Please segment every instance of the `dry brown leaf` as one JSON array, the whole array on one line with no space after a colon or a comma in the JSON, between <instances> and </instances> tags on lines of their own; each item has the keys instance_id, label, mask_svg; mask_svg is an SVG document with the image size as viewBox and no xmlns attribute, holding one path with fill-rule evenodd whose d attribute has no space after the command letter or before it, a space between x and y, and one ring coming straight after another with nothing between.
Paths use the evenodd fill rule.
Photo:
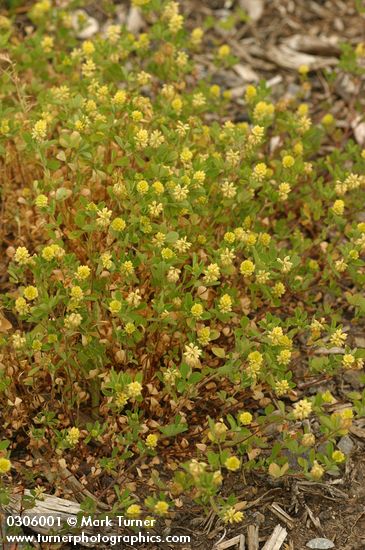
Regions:
<instances>
[{"instance_id":1,"label":"dry brown leaf","mask_svg":"<svg viewBox=\"0 0 365 550\"><path fill-rule=\"evenodd\" d=\"M247 501L241 501L237 503L234 506L235 510L238 511L245 509L247 505Z\"/></svg>"},{"instance_id":2,"label":"dry brown leaf","mask_svg":"<svg viewBox=\"0 0 365 550\"><path fill-rule=\"evenodd\" d=\"M12 328L12 324L6 319L6 317L1 314L0 315L0 333L6 332L8 331Z\"/></svg>"},{"instance_id":3,"label":"dry brown leaf","mask_svg":"<svg viewBox=\"0 0 365 550\"><path fill-rule=\"evenodd\" d=\"M247 451L247 455L249 459L249 460L253 460L258 457L261 453L261 449L257 449L259 448L255 449L251 449L250 451Z\"/></svg>"}]
</instances>

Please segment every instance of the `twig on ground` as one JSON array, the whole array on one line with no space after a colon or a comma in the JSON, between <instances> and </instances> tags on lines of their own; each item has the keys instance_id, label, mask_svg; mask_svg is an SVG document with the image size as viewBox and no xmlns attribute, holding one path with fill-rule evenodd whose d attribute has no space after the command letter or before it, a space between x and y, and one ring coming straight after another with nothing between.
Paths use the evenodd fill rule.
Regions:
<instances>
[{"instance_id":1,"label":"twig on ground","mask_svg":"<svg viewBox=\"0 0 365 550\"><path fill-rule=\"evenodd\" d=\"M307 504L305 502L305 508L310 519L315 527L320 533L322 536L323 534L323 529L320 521L318 517L315 517L313 513Z\"/></svg>"},{"instance_id":2,"label":"twig on ground","mask_svg":"<svg viewBox=\"0 0 365 550\"><path fill-rule=\"evenodd\" d=\"M280 505L274 502L269 506L269 508L273 514L274 514L286 524L289 529L292 529L294 525L294 519L288 514L286 512Z\"/></svg>"}]
</instances>

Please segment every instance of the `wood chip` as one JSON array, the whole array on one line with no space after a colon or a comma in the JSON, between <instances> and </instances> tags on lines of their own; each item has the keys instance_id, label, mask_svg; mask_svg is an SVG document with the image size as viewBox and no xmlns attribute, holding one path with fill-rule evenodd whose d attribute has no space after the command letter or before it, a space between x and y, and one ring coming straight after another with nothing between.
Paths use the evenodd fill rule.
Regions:
<instances>
[{"instance_id":1,"label":"wood chip","mask_svg":"<svg viewBox=\"0 0 365 550\"><path fill-rule=\"evenodd\" d=\"M136 34L141 30L144 25L144 21L138 8L132 6L128 14L126 21L126 27L128 31L134 34Z\"/></svg>"},{"instance_id":2,"label":"wood chip","mask_svg":"<svg viewBox=\"0 0 365 550\"><path fill-rule=\"evenodd\" d=\"M33 507L25 510L24 507L23 497L32 497L30 490L25 490L23 494L15 494L11 496L8 504L3 505L3 509L10 515L17 515L21 514L29 516L29 518L39 518L40 516L60 518L60 523L66 527L71 517L75 523L82 510L80 504L69 500L56 497L52 495L44 494L41 500L35 498ZM54 531L54 527L42 526L37 522L31 522L29 528L36 533L47 534ZM105 532L108 536L120 534L120 529L115 523L115 527L105 527ZM83 526L82 531L89 535L95 535L100 531L100 527L87 527ZM90 546L94 547L94 543L88 543L83 539L78 543L83 546Z\"/></svg>"},{"instance_id":3,"label":"wood chip","mask_svg":"<svg viewBox=\"0 0 365 550\"><path fill-rule=\"evenodd\" d=\"M229 540L217 544L215 548L217 549L215 550L224 550L231 547L236 546L238 547L238 550L245 550L245 538L243 534L236 536Z\"/></svg>"},{"instance_id":4,"label":"wood chip","mask_svg":"<svg viewBox=\"0 0 365 550\"><path fill-rule=\"evenodd\" d=\"M297 51L285 44L281 44L278 46L273 46L267 50L266 55L267 58L279 66L287 69L298 70L300 66L307 65L312 70L316 70L326 68L332 66L337 65L339 59L332 57L317 56Z\"/></svg>"},{"instance_id":5,"label":"wood chip","mask_svg":"<svg viewBox=\"0 0 365 550\"><path fill-rule=\"evenodd\" d=\"M287 536L287 532L285 528L284 529L281 525L277 525L274 530L269 540L267 541L262 550L280 550Z\"/></svg>"},{"instance_id":6,"label":"wood chip","mask_svg":"<svg viewBox=\"0 0 365 550\"><path fill-rule=\"evenodd\" d=\"M359 116L354 119L351 124L351 127L353 131L356 142L362 147L365 145L365 122L362 121L362 117Z\"/></svg>"},{"instance_id":7,"label":"wood chip","mask_svg":"<svg viewBox=\"0 0 365 550\"><path fill-rule=\"evenodd\" d=\"M248 546L248 550L258 550L259 548L259 533L258 526L254 525L249 525L248 528L248 538L247 542Z\"/></svg>"},{"instance_id":8,"label":"wood chip","mask_svg":"<svg viewBox=\"0 0 365 550\"><path fill-rule=\"evenodd\" d=\"M314 55L331 56L339 55L341 51L337 43L338 41L337 37L320 37L307 35L295 34L283 40L283 43L294 50Z\"/></svg>"},{"instance_id":9,"label":"wood chip","mask_svg":"<svg viewBox=\"0 0 365 550\"><path fill-rule=\"evenodd\" d=\"M327 348L321 347L322 348L317 348L314 352L314 354L319 355L325 355L340 354L344 354L346 349L338 347Z\"/></svg>"},{"instance_id":10,"label":"wood chip","mask_svg":"<svg viewBox=\"0 0 365 550\"><path fill-rule=\"evenodd\" d=\"M82 10L76 10L71 17L72 25L76 33L77 37L84 40L90 38L94 35L99 31L99 25L98 21L94 18L88 15L86 11ZM82 21L82 24L79 22Z\"/></svg>"},{"instance_id":11,"label":"wood chip","mask_svg":"<svg viewBox=\"0 0 365 550\"><path fill-rule=\"evenodd\" d=\"M258 82L259 80L259 75L248 65L241 64L237 64L233 66L233 69L243 81L248 82Z\"/></svg>"}]
</instances>

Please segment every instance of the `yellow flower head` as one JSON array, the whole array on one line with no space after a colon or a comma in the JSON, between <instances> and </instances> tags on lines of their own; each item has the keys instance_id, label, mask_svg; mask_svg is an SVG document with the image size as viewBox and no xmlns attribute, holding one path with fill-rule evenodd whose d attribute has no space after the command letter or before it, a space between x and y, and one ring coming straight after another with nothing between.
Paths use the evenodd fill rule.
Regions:
<instances>
[{"instance_id":1,"label":"yellow flower head","mask_svg":"<svg viewBox=\"0 0 365 550\"><path fill-rule=\"evenodd\" d=\"M10 471L11 467L11 463L10 460L4 457L0 457L0 475L4 474Z\"/></svg>"},{"instance_id":2,"label":"yellow flower head","mask_svg":"<svg viewBox=\"0 0 365 550\"><path fill-rule=\"evenodd\" d=\"M256 97L257 93L257 92L256 88L252 85L248 85L245 92L245 99L247 103L249 103Z\"/></svg>"},{"instance_id":3,"label":"yellow flower head","mask_svg":"<svg viewBox=\"0 0 365 550\"><path fill-rule=\"evenodd\" d=\"M138 517L141 513L141 508L140 506L136 504L133 504L129 506L126 511L127 516L132 517Z\"/></svg>"},{"instance_id":4,"label":"yellow flower head","mask_svg":"<svg viewBox=\"0 0 365 550\"><path fill-rule=\"evenodd\" d=\"M332 459L337 463L341 463L345 461L346 459L346 455L345 457L344 453L339 450L335 450L332 454Z\"/></svg>"},{"instance_id":5,"label":"yellow flower head","mask_svg":"<svg viewBox=\"0 0 365 550\"><path fill-rule=\"evenodd\" d=\"M130 335L131 334L133 334L136 330L136 325L135 327L134 323L129 322L128 324L127 322L124 328L125 328L125 332Z\"/></svg>"},{"instance_id":6,"label":"yellow flower head","mask_svg":"<svg viewBox=\"0 0 365 550\"><path fill-rule=\"evenodd\" d=\"M38 296L38 291L36 287L32 286L27 286L24 290L23 294L26 299L31 301L32 300L36 299Z\"/></svg>"},{"instance_id":7,"label":"yellow flower head","mask_svg":"<svg viewBox=\"0 0 365 550\"><path fill-rule=\"evenodd\" d=\"M221 94L221 90L219 86L217 85L212 85L210 88L210 93L215 97L219 97Z\"/></svg>"},{"instance_id":8,"label":"yellow flower head","mask_svg":"<svg viewBox=\"0 0 365 550\"><path fill-rule=\"evenodd\" d=\"M196 27L191 33L191 42L193 45L194 46L198 46L201 44L204 33L203 29L199 27Z\"/></svg>"},{"instance_id":9,"label":"yellow flower head","mask_svg":"<svg viewBox=\"0 0 365 550\"><path fill-rule=\"evenodd\" d=\"M335 120L332 114L330 113L328 113L322 117L321 121L322 125L327 126L331 126L333 125Z\"/></svg>"},{"instance_id":10,"label":"yellow flower head","mask_svg":"<svg viewBox=\"0 0 365 550\"><path fill-rule=\"evenodd\" d=\"M290 387L288 381L284 379L284 380L277 381L275 384L275 392L278 397L280 397L286 395L290 389Z\"/></svg>"},{"instance_id":11,"label":"yellow flower head","mask_svg":"<svg viewBox=\"0 0 365 550\"><path fill-rule=\"evenodd\" d=\"M199 330L198 330L197 334L199 343L204 346L208 344L210 340L211 332L209 327L205 327Z\"/></svg>"},{"instance_id":12,"label":"yellow flower head","mask_svg":"<svg viewBox=\"0 0 365 550\"><path fill-rule=\"evenodd\" d=\"M299 66L298 71L300 75L305 76L308 74L309 70L310 70L308 65L303 64Z\"/></svg>"},{"instance_id":13,"label":"yellow flower head","mask_svg":"<svg viewBox=\"0 0 365 550\"><path fill-rule=\"evenodd\" d=\"M84 294L82 289L78 286L72 286L70 290L71 297L77 300L81 300L82 299Z\"/></svg>"},{"instance_id":14,"label":"yellow flower head","mask_svg":"<svg viewBox=\"0 0 365 550\"><path fill-rule=\"evenodd\" d=\"M164 185L159 181L157 181L152 184L152 186L153 190L158 194L163 194L165 189L164 190Z\"/></svg>"},{"instance_id":15,"label":"yellow flower head","mask_svg":"<svg viewBox=\"0 0 365 550\"><path fill-rule=\"evenodd\" d=\"M311 414L312 410L312 403L306 399L303 399L294 404L293 411L293 415L296 420L302 420L306 418Z\"/></svg>"},{"instance_id":16,"label":"yellow flower head","mask_svg":"<svg viewBox=\"0 0 365 550\"><path fill-rule=\"evenodd\" d=\"M64 318L64 324L67 329L75 329L80 325L82 321L82 317L80 314L76 313L71 313L71 314Z\"/></svg>"},{"instance_id":17,"label":"yellow flower head","mask_svg":"<svg viewBox=\"0 0 365 550\"><path fill-rule=\"evenodd\" d=\"M219 300L218 309L223 313L227 313L231 311L232 309L232 299L228 294L224 294Z\"/></svg>"},{"instance_id":18,"label":"yellow flower head","mask_svg":"<svg viewBox=\"0 0 365 550\"><path fill-rule=\"evenodd\" d=\"M236 471L240 468L241 464L239 459L235 456L231 456L225 460L224 464L227 469L231 471Z\"/></svg>"},{"instance_id":19,"label":"yellow flower head","mask_svg":"<svg viewBox=\"0 0 365 550\"><path fill-rule=\"evenodd\" d=\"M89 267L86 265L82 265L78 267L78 268L75 275L77 279L82 280L83 280L87 279L90 275L91 271Z\"/></svg>"},{"instance_id":20,"label":"yellow flower head","mask_svg":"<svg viewBox=\"0 0 365 550\"><path fill-rule=\"evenodd\" d=\"M154 434L149 434L146 439L146 446L151 449L153 449L157 446L158 442L158 436Z\"/></svg>"},{"instance_id":21,"label":"yellow flower head","mask_svg":"<svg viewBox=\"0 0 365 550\"><path fill-rule=\"evenodd\" d=\"M126 226L126 223L122 218L118 217L114 219L111 224L111 227L114 231L119 232L124 230Z\"/></svg>"},{"instance_id":22,"label":"yellow flower head","mask_svg":"<svg viewBox=\"0 0 365 550\"><path fill-rule=\"evenodd\" d=\"M112 300L109 305L109 309L112 314L115 315L119 313L121 309L122 305L122 303L118 300Z\"/></svg>"},{"instance_id":23,"label":"yellow flower head","mask_svg":"<svg viewBox=\"0 0 365 550\"><path fill-rule=\"evenodd\" d=\"M336 215L341 216L342 216L344 212L345 204L343 200L339 199L335 201L332 207L332 210Z\"/></svg>"},{"instance_id":24,"label":"yellow flower head","mask_svg":"<svg viewBox=\"0 0 365 550\"><path fill-rule=\"evenodd\" d=\"M137 397L141 395L142 389L142 385L137 381L136 381L128 384L127 389L128 395L131 397Z\"/></svg>"},{"instance_id":25,"label":"yellow flower head","mask_svg":"<svg viewBox=\"0 0 365 550\"><path fill-rule=\"evenodd\" d=\"M221 59L223 59L229 56L230 54L231 49L230 48L227 44L225 44L221 46L220 47L218 50L218 57Z\"/></svg>"},{"instance_id":26,"label":"yellow flower head","mask_svg":"<svg viewBox=\"0 0 365 550\"><path fill-rule=\"evenodd\" d=\"M268 173L268 169L265 163L259 163L254 167L253 172L253 178L258 181L260 182L264 180Z\"/></svg>"},{"instance_id":27,"label":"yellow flower head","mask_svg":"<svg viewBox=\"0 0 365 550\"><path fill-rule=\"evenodd\" d=\"M114 95L112 99L112 104L117 106L121 106L122 105L126 102L126 92L123 90L118 90Z\"/></svg>"},{"instance_id":28,"label":"yellow flower head","mask_svg":"<svg viewBox=\"0 0 365 550\"><path fill-rule=\"evenodd\" d=\"M203 313L204 309L202 305L197 303L192 306L190 311L191 311L192 316L197 319L201 318L201 317Z\"/></svg>"},{"instance_id":29,"label":"yellow flower head","mask_svg":"<svg viewBox=\"0 0 365 550\"><path fill-rule=\"evenodd\" d=\"M295 162L294 158L290 155L285 155L282 160L282 164L284 168L289 168L293 166Z\"/></svg>"},{"instance_id":30,"label":"yellow flower head","mask_svg":"<svg viewBox=\"0 0 365 550\"><path fill-rule=\"evenodd\" d=\"M163 501L159 501L155 504L154 509L154 511L160 515L164 515L168 512L169 506L167 502Z\"/></svg>"},{"instance_id":31,"label":"yellow flower head","mask_svg":"<svg viewBox=\"0 0 365 550\"><path fill-rule=\"evenodd\" d=\"M243 512L239 511L236 511L234 507L230 507L223 515L223 519L224 523L229 524L239 523L243 520L244 516Z\"/></svg>"},{"instance_id":32,"label":"yellow flower head","mask_svg":"<svg viewBox=\"0 0 365 550\"><path fill-rule=\"evenodd\" d=\"M47 123L45 120L41 119L35 123L32 132L32 136L34 140L39 142L43 141L46 137L47 131Z\"/></svg>"},{"instance_id":33,"label":"yellow flower head","mask_svg":"<svg viewBox=\"0 0 365 550\"><path fill-rule=\"evenodd\" d=\"M35 205L39 208L45 208L48 204L48 198L46 195L42 194L41 194L37 196L35 200Z\"/></svg>"},{"instance_id":34,"label":"yellow flower head","mask_svg":"<svg viewBox=\"0 0 365 550\"><path fill-rule=\"evenodd\" d=\"M176 97L171 101L171 105L172 109L178 113L180 113L182 109L183 105L183 103L180 97Z\"/></svg>"},{"instance_id":35,"label":"yellow flower head","mask_svg":"<svg viewBox=\"0 0 365 550\"><path fill-rule=\"evenodd\" d=\"M240 413L238 419L239 417L239 422L243 425L248 425L252 423L253 417L251 413L245 411L245 412Z\"/></svg>"},{"instance_id":36,"label":"yellow flower head","mask_svg":"<svg viewBox=\"0 0 365 550\"><path fill-rule=\"evenodd\" d=\"M16 299L15 304L15 308L17 312L21 315L24 315L28 313L29 311L29 306L26 302L25 298L21 297L20 297Z\"/></svg>"},{"instance_id":37,"label":"yellow flower head","mask_svg":"<svg viewBox=\"0 0 365 550\"><path fill-rule=\"evenodd\" d=\"M89 40L85 40L82 45L82 50L84 54L88 56L93 54L95 51L95 47L93 43Z\"/></svg>"},{"instance_id":38,"label":"yellow flower head","mask_svg":"<svg viewBox=\"0 0 365 550\"><path fill-rule=\"evenodd\" d=\"M42 257L47 261L51 261L54 259L55 255L55 250L53 245L48 245L50 246L46 246L42 251Z\"/></svg>"},{"instance_id":39,"label":"yellow flower head","mask_svg":"<svg viewBox=\"0 0 365 550\"><path fill-rule=\"evenodd\" d=\"M312 467L310 471L310 474L313 479L317 481L321 479L323 476L325 469L315 460Z\"/></svg>"},{"instance_id":40,"label":"yellow flower head","mask_svg":"<svg viewBox=\"0 0 365 550\"><path fill-rule=\"evenodd\" d=\"M251 275L254 273L255 269L255 264L250 260L245 260L241 263L240 268L240 273L246 277L252 276Z\"/></svg>"},{"instance_id":41,"label":"yellow flower head","mask_svg":"<svg viewBox=\"0 0 365 550\"><path fill-rule=\"evenodd\" d=\"M356 359L354 355L349 353L345 353L342 360L342 365L344 369L350 370L355 368L356 364Z\"/></svg>"},{"instance_id":42,"label":"yellow flower head","mask_svg":"<svg viewBox=\"0 0 365 550\"><path fill-rule=\"evenodd\" d=\"M80 438L80 431L77 427L73 427L69 429L67 434L66 439L67 442L72 445L76 445L78 442Z\"/></svg>"},{"instance_id":43,"label":"yellow flower head","mask_svg":"<svg viewBox=\"0 0 365 550\"><path fill-rule=\"evenodd\" d=\"M272 116L274 112L274 105L270 103L268 103L264 101L259 101L256 105L254 109L253 116L254 120L256 120L260 121L267 118Z\"/></svg>"},{"instance_id":44,"label":"yellow flower head","mask_svg":"<svg viewBox=\"0 0 365 550\"><path fill-rule=\"evenodd\" d=\"M136 186L138 193L143 194L147 193L149 189L149 185L147 181L143 180L142 180L138 182Z\"/></svg>"},{"instance_id":45,"label":"yellow flower head","mask_svg":"<svg viewBox=\"0 0 365 550\"><path fill-rule=\"evenodd\" d=\"M315 443L315 438L314 434L310 433L305 433L302 438L301 440L301 444L306 447L312 447Z\"/></svg>"}]
</instances>

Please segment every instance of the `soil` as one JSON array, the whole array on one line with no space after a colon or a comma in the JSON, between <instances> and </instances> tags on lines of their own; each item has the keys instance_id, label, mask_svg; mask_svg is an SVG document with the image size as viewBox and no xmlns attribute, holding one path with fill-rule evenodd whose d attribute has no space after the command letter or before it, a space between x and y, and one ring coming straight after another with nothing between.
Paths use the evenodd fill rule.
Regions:
<instances>
[{"instance_id":1,"label":"soil","mask_svg":"<svg viewBox=\"0 0 365 550\"><path fill-rule=\"evenodd\" d=\"M363 550L365 546L365 457L363 451L354 456L348 464L346 475L341 479L335 479L321 483L304 483L289 480L277 487L273 487L264 480L256 480L257 485L251 486L242 484L243 493L249 494L257 490L257 495L247 501L245 518L244 522L226 532L223 526L213 524L209 533L200 531L193 518L186 518L182 527L189 526L192 531L193 543L184 549L211 550L225 532L224 540L229 540L239 534L244 534L247 542L247 529L249 525L257 525L259 529L259 540L263 543L268 540L276 525L280 524L287 529L288 533L284 546L285 550L305 550L307 542L318 537L329 538L335 545L334 550ZM275 502L293 519L293 523L281 521L273 512L271 506ZM186 534L186 529L179 530L179 525L171 530L175 533Z\"/></svg>"}]
</instances>

